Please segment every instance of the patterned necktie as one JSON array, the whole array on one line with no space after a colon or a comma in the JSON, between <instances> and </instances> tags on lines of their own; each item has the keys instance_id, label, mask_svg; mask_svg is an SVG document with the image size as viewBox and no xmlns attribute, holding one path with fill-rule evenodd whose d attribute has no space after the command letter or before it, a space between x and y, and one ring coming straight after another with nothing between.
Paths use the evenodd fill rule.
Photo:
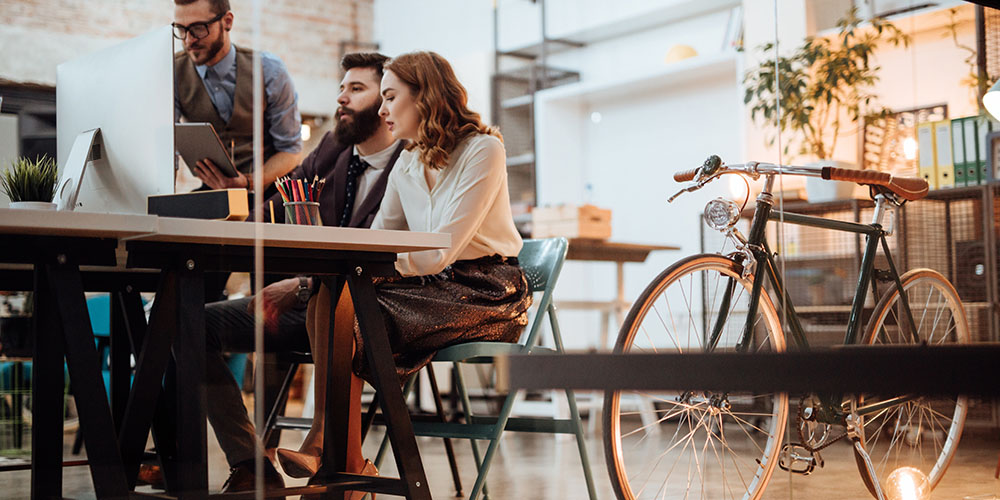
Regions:
<instances>
[{"instance_id":1,"label":"patterned necktie","mask_svg":"<svg viewBox=\"0 0 1000 500\"><path fill-rule=\"evenodd\" d=\"M358 155L353 155L349 163L346 177L344 210L341 216L339 225L346 228L349 224L353 213L354 202L356 197L358 182L358 178L370 164L360 159Z\"/></svg>"}]
</instances>

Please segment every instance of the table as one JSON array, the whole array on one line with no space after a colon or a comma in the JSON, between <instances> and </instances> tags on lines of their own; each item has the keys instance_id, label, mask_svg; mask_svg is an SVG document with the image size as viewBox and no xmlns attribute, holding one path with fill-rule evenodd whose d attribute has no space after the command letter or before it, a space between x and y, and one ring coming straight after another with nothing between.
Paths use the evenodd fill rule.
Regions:
<instances>
[{"instance_id":1,"label":"table","mask_svg":"<svg viewBox=\"0 0 1000 500\"><path fill-rule=\"evenodd\" d=\"M617 242L593 239L570 238L566 260L616 262L616 297L610 301L557 301L557 307L565 309L601 310L602 316L599 349L609 348L609 319L613 314L615 327L619 327L632 303L625 298L624 273L624 264L628 262L644 262L651 251L672 250L679 250L680 246L666 245L652 245Z\"/></svg>"},{"instance_id":2,"label":"table","mask_svg":"<svg viewBox=\"0 0 1000 500\"><path fill-rule=\"evenodd\" d=\"M207 498L207 426L205 416L204 272L209 271L245 271L253 269L255 239L262 241L264 263L270 272L345 276L352 293L374 381L386 419L401 479L372 478L344 473L346 432L326 432L324 466L330 485L283 489L279 495L359 489L423 499L430 496L372 284L373 277L393 274L394 253L448 247L449 235L425 233L175 219L151 216L0 209L0 263L29 265L36 299L36 349L33 373L32 496L38 498L61 497L63 357L69 368L97 498L142 497L132 489L148 433L152 430L168 484L179 498ZM84 298L85 280L88 288L113 290L111 404L105 395ZM129 283L152 273L158 274L157 296L147 325L136 287ZM23 282L25 269L0 270L0 282L5 288ZM341 429L342 412L328 411L327 429ZM129 353L137 359L132 385L128 385Z\"/></svg>"}]
</instances>

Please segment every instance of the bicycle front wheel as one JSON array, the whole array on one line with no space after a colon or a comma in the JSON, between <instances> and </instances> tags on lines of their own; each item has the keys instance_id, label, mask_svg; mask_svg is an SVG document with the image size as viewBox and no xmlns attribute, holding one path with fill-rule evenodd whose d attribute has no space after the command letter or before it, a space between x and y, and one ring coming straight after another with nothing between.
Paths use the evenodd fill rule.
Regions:
<instances>
[{"instance_id":1,"label":"bicycle front wheel","mask_svg":"<svg viewBox=\"0 0 1000 500\"><path fill-rule=\"evenodd\" d=\"M713 393L696 388L679 392L614 391L605 394L603 427L606 462L618 500L673 498L759 499L777 463L787 417L787 394L738 392ZM615 353L734 352L739 345L747 318L752 281L741 276L742 266L723 256L706 254L683 259L660 274L639 297L628 314L617 339ZM782 352L785 346L776 309L765 292L755 313L748 352ZM718 330L717 343L711 348L712 332Z\"/></svg>"},{"instance_id":2,"label":"bicycle front wheel","mask_svg":"<svg viewBox=\"0 0 1000 500\"><path fill-rule=\"evenodd\" d=\"M926 475L932 489L941 480L958 446L968 409L968 398L960 396L949 398L910 395L906 401L861 418L864 428L862 444L871 457L877 478L871 476L861 460L858 465L861 474L869 488L879 477L884 481L892 471L905 466L917 468ZM939 273L929 269L917 269L904 274L900 279L905 295L895 285L882 296L866 329L865 344L896 345L926 343L930 345L966 344L971 340L965 312L955 288ZM858 397L858 407L887 399L873 395ZM904 305L908 305L913 321L913 329L906 326L910 324Z\"/></svg>"}]
</instances>

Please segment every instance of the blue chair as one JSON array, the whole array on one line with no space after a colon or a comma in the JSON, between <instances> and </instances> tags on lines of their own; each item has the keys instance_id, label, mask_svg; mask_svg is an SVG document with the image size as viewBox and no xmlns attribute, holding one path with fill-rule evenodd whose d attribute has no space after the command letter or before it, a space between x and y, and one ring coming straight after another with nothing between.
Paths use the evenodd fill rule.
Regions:
<instances>
[{"instance_id":1,"label":"blue chair","mask_svg":"<svg viewBox=\"0 0 1000 500\"><path fill-rule=\"evenodd\" d=\"M466 417L466 423L442 422L413 422L415 434L447 438L470 438L478 469L478 476L469 498L477 499L481 491L485 493L485 480L494 457L504 430L575 435L590 499L597 500L582 428L574 394L571 390L565 390L570 412L570 419L536 418L510 418L517 395L514 391L505 397L498 415L493 418L473 415L468 393L460 369L461 363L492 363L496 357L541 352L551 353L564 351L552 295L568 249L568 242L564 237L539 240L526 240L518 258L519 264L525 271L531 292L543 292L527 335L521 343L472 342L455 345L439 351L431 362L452 362L455 368L456 383ZM548 319L555 345L554 349L537 346L537 341L544 317ZM481 457L477 440L489 440L485 457ZM384 439L375 464L380 463L388 446ZM407 390L412 389L414 376L407 384Z\"/></svg>"}]
</instances>

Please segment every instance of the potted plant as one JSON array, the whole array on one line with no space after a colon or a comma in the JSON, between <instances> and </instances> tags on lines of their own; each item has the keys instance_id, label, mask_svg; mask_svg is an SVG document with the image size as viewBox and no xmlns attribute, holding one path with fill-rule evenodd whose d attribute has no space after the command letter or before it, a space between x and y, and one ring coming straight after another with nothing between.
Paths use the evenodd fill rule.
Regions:
<instances>
[{"instance_id":1,"label":"potted plant","mask_svg":"<svg viewBox=\"0 0 1000 500\"><path fill-rule=\"evenodd\" d=\"M45 154L33 160L23 157L14 160L9 168L0 175L0 187L9 198L11 208L21 208L55 210L56 206L52 201L58 177L56 161Z\"/></svg>"},{"instance_id":2,"label":"potted plant","mask_svg":"<svg viewBox=\"0 0 1000 500\"><path fill-rule=\"evenodd\" d=\"M776 134L767 139L772 145L779 134L791 132L790 140L784 140L784 153L788 154L797 145L796 154L809 156L825 165L838 163L831 158L842 129L850 126L861 118L888 114L888 110L877 104L873 88L879 78L874 56L879 45L885 43L908 46L910 37L888 21L878 18L871 19L870 25L862 26L863 20L858 17L856 8L852 8L837 24L838 34L828 37L807 37L802 45L788 55L778 54L775 62L776 43L765 43L758 48L767 62L747 72L744 78L745 92L744 103L751 106L751 119L769 128L777 128ZM809 201L820 201L811 196Z\"/></svg>"}]
</instances>

